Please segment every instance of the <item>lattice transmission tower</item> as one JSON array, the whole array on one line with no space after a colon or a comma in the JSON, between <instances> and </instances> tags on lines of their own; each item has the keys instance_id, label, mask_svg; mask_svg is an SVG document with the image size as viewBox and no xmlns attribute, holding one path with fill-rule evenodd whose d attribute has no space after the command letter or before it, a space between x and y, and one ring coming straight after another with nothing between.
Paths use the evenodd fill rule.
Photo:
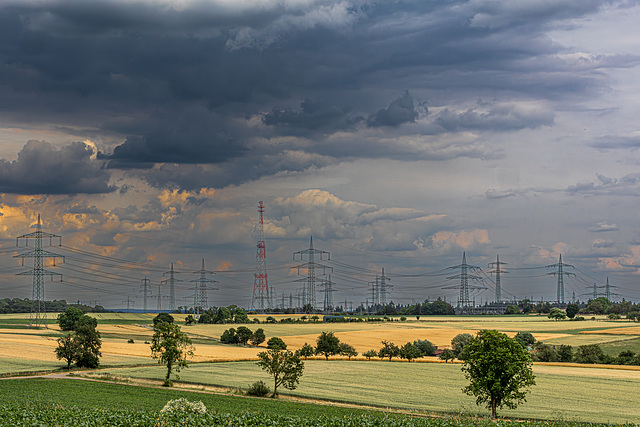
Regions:
<instances>
[{"instance_id":1,"label":"lattice transmission tower","mask_svg":"<svg viewBox=\"0 0 640 427\"><path fill-rule=\"evenodd\" d=\"M65 257L60 255L43 249L42 238L48 238L50 247L53 245L53 239L58 239L59 246L61 246L61 236L42 231L41 219L38 213L36 228L35 232L30 233L19 236L16 240L16 247L22 238L25 242L25 246L28 246L29 240L33 239L35 243L34 249L25 253L14 256L22 259L22 266L25 258L34 258L33 269L25 272L17 273L17 275L28 275L33 276L33 284L30 317L30 327L46 327L46 312L44 292L44 276L46 275L53 279L53 276L58 276L62 279L62 275L44 268L45 259L52 258L54 268L56 259L60 259L64 262Z\"/></svg>"},{"instance_id":2,"label":"lattice transmission tower","mask_svg":"<svg viewBox=\"0 0 640 427\"><path fill-rule=\"evenodd\" d=\"M207 285L210 283L217 283L217 281L212 279L207 278L207 274L215 274L211 271L207 271L205 268L205 261L203 258L202 261L201 270L193 273L195 274L199 273L200 275L199 279L191 280L195 283L194 304L194 314L197 320L201 314L208 309L208 305L207 290L217 290L217 288L212 288Z\"/></svg>"},{"instance_id":3,"label":"lattice transmission tower","mask_svg":"<svg viewBox=\"0 0 640 427\"><path fill-rule=\"evenodd\" d=\"M557 276L557 302L564 305L564 276L575 276L574 273L564 271L564 267L574 268L574 266L562 262L562 256L560 253L559 258L559 262L555 264L547 265L546 268L556 268L557 270L547 274L550 276Z\"/></svg>"},{"instance_id":4,"label":"lattice transmission tower","mask_svg":"<svg viewBox=\"0 0 640 427\"><path fill-rule=\"evenodd\" d=\"M463 251L463 256L462 263L455 266L449 267L449 269L460 269L460 274L448 277L446 279L460 279L460 285L458 285L443 287L443 289L459 289L460 293L458 301L458 307L462 313L468 312L472 305L469 295L469 290L482 290L486 289L480 276L469 273L480 271L479 267L467 264L466 259L466 253ZM479 285L473 285L468 282L470 281L480 283Z\"/></svg>"},{"instance_id":5,"label":"lattice transmission tower","mask_svg":"<svg viewBox=\"0 0 640 427\"><path fill-rule=\"evenodd\" d=\"M254 286L251 306L253 310L264 312L271 307L271 300L269 296L269 291L266 261L266 247L264 233L264 223L263 221L264 207L263 201L260 201L258 207L259 216L258 227L258 234L256 256L256 271L254 274Z\"/></svg>"},{"instance_id":6,"label":"lattice transmission tower","mask_svg":"<svg viewBox=\"0 0 640 427\"><path fill-rule=\"evenodd\" d=\"M172 311L176 309L175 300L175 282L182 282L182 280L176 279L175 274L179 273L174 270L174 264L171 262L169 271L163 273L163 276L169 275L168 279L161 281L161 283L165 284L169 284L169 309Z\"/></svg>"},{"instance_id":7,"label":"lattice transmission tower","mask_svg":"<svg viewBox=\"0 0 640 427\"><path fill-rule=\"evenodd\" d=\"M324 293L324 297L323 312L326 313L333 311L333 285L330 274L327 279L322 281L320 284L323 288L322 292Z\"/></svg>"},{"instance_id":8,"label":"lattice transmission tower","mask_svg":"<svg viewBox=\"0 0 640 427\"><path fill-rule=\"evenodd\" d=\"M488 273L495 274L496 279L495 282L496 286L495 293L495 299L497 303L502 302L501 276L502 273L509 273L500 266L505 265L508 263L500 262L498 254L496 260L496 262L488 263L488 268L493 269Z\"/></svg>"},{"instance_id":9,"label":"lattice transmission tower","mask_svg":"<svg viewBox=\"0 0 640 427\"><path fill-rule=\"evenodd\" d=\"M148 299L151 295L150 278L149 280L146 276L144 279L141 279L142 285L141 284L143 296L143 313L147 313L149 308L148 305Z\"/></svg>"},{"instance_id":10,"label":"lattice transmission tower","mask_svg":"<svg viewBox=\"0 0 640 427\"><path fill-rule=\"evenodd\" d=\"M393 287L386 281L390 280L385 274L384 268L382 268L381 276L376 276L375 281L368 283L371 285L372 297L372 303L374 307L384 307L386 304L386 297L389 292L388 288Z\"/></svg>"},{"instance_id":11,"label":"lattice transmission tower","mask_svg":"<svg viewBox=\"0 0 640 427\"><path fill-rule=\"evenodd\" d=\"M609 284L609 279L607 276L606 280L605 291L605 296L611 303L611 298L614 296L620 296L619 294L611 292L611 289L618 288L617 286L613 286Z\"/></svg>"},{"instance_id":12,"label":"lattice transmission tower","mask_svg":"<svg viewBox=\"0 0 640 427\"><path fill-rule=\"evenodd\" d=\"M305 283L303 290L303 308L309 304L314 311L316 308L316 268L322 268L324 276L327 270L333 271L332 267L318 263L315 261L318 257L321 261L326 254L328 260L330 260L330 253L322 250L314 249L312 236L311 235L309 249L296 252L292 255L294 261L298 256L302 261L305 256L307 257L307 262L296 266L299 275L301 269L307 269L307 275L306 279L300 279L295 281L304 281Z\"/></svg>"}]
</instances>

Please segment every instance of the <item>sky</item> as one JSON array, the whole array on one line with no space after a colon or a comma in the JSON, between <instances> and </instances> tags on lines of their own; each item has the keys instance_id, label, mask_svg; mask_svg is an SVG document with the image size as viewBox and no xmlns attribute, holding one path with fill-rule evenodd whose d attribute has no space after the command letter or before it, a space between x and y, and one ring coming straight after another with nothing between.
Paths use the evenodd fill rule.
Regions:
<instances>
[{"instance_id":1,"label":"sky","mask_svg":"<svg viewBox=\"0 0 640 427\"><path fill-rule=\"evenodd\" d=\"M28 1L6 0L0 4L0 297L32 297L32 277L15 275L32 267L32 259L19 260L27 239L15 238L33 232L40 213L45 231L62 237L46 250L66 257L45 268L63 275L45 284L45 298L96 303L112 308L142 307L141 280L149 278L153 293L167 307L166 273L173 262L177 276L176 305L190 305L203 258L213 288L208 293L208 304L252 306L259 201L265 202L264 226L269 284L278 303L299 296L305 271L293 253L309 248L311 235L315 248L328 252L316 274L331 273L334 305L358 305L372 298L370 283L384 268L392 286L386 300L401 304L442 297L456 304L459 269L463 254L470 265L481 267L471 295L477 303L495 300L495 276L488 267L499 256L506 272L502 276L502 299L556 299L557 278L549 275L560 258L566 263L565 300L601 295L608 277L616 299L640 300L640 129L636 123L640 84L640 4L636 1L558 0L339 1L317 0L48 0ZM324 288L318 285L317 304L322 306Z\"/></svg>"}]
</instances>

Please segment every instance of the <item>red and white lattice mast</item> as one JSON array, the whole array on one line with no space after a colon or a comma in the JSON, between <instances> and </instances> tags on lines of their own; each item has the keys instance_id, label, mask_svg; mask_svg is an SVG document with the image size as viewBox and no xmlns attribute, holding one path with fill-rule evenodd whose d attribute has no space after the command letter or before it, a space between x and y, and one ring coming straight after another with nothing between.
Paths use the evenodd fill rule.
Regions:
<instances>
[{"instance_id":1,"label":"red and white lattice mast","mask_svg":"<svg viewBox=\"0 0 640 427\"><path fill-rule=\"evenodd\" d=\"M265 311L270 308L269 288L268 285L266 261L266 248L264 234L264 225L263 221L264 205L262 201L260 201L258 207L259 216L257 249L256 256L257 267L254 276L254 285L252 301L252 310Z\"/></svg>"}]
</instances>

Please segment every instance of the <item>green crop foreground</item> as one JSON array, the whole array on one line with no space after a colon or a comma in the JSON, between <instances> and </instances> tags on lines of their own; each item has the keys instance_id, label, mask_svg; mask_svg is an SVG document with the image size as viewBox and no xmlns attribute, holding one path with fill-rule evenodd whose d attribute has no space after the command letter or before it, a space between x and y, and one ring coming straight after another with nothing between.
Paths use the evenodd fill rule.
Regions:
<instances>
[{"instance_id":1,"label":"green crop foreground","mask_svg":"<svg viewBox=\"0 0 640 427\"><path fill-rule=\"evenodd\" d=\"M98 409L85 409L57 406L44 407L32 405L0 405L0 426L73 426L77 427L94 426L137 426L141 427L164 426L203 426L266 427L279 426L302 427L432 427L467 426L472 427L517 426L521 427L532 426L579 426L575 423L565 423L502 421L495 422L484 420L445 418L422 419L405 416L387 416L347 415L342 417L322 415L280 415L250 412L237 414L210 411L205 414L182 413L162 414L156 411L137 411Z\"/></svg>"}]
</instances>

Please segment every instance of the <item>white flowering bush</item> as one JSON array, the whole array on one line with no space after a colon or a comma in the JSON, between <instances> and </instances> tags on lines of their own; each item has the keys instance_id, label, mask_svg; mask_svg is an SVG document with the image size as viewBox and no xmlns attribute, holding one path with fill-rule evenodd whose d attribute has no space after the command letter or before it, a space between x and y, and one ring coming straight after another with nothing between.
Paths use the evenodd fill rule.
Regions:
<instances>
[{"instance_id":1,"label":"white flowering bush","mask_svg":"<svg viewBox=\"0 0 640 427\"><path fill-rule=\"evenodd\" d=\"M189 401L185 398L179 398L168 401L164 407L159 411L163 414L175 413L182 412L200 414L206 414L206 407L201 401L193 402Z\"/></svg>"}]
</instances>

